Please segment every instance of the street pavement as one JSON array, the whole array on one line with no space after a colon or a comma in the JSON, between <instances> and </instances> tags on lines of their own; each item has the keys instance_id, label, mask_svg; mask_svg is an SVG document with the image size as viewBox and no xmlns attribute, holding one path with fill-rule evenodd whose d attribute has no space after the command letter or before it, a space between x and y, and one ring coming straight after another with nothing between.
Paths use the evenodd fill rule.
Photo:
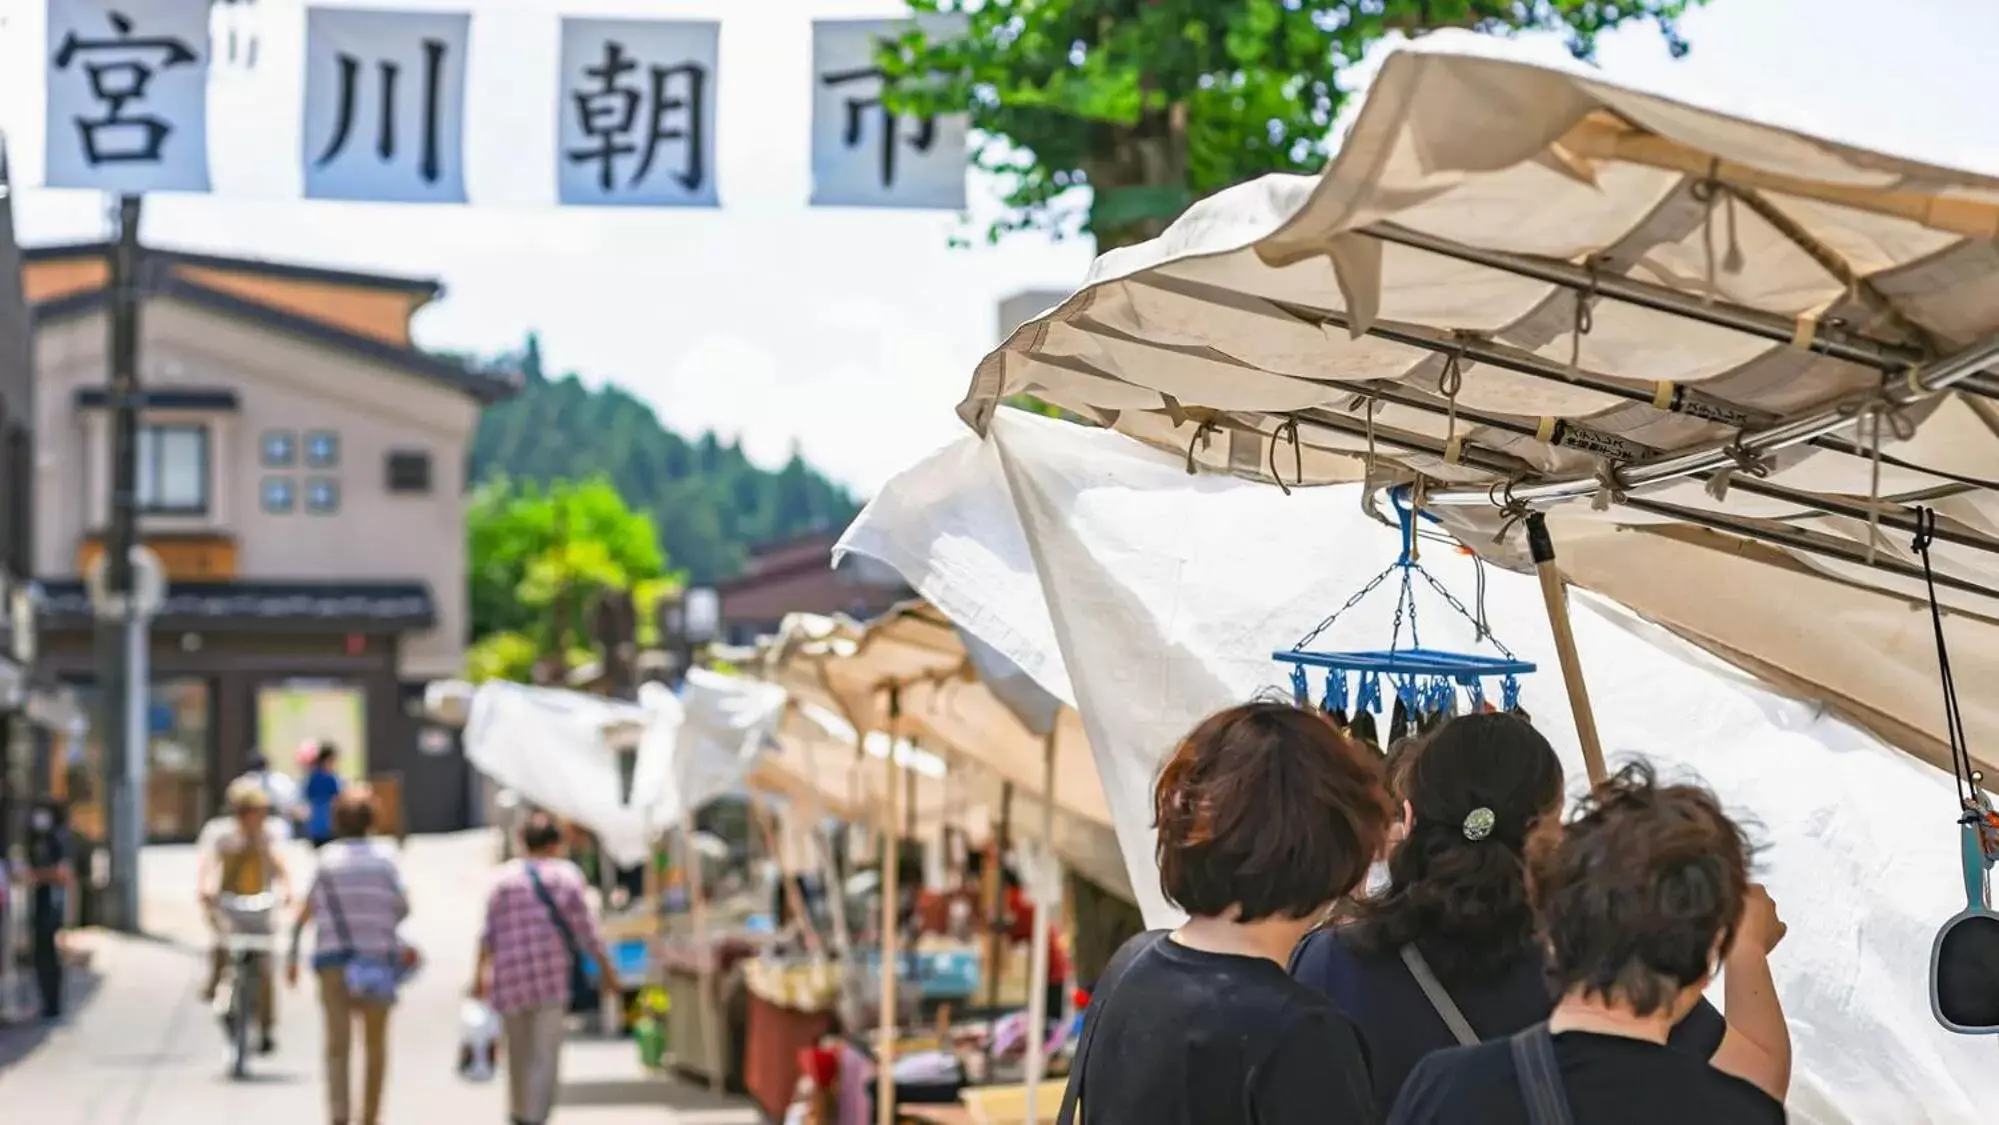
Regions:
<instances>
[{"instance_id":1,"label":"street pavement","mask_svg":"<svg viewBox=\"0 0 1999 1125\"><path fill-rule=\"evenodd\" d=\"M323 1037L317 1000L310 980L280 994L279 1051L255 1062L248 1081L228 1080L220 1024L199 997L206 933L195 901L193 853L183 848L148 848L142 869L146 938L127 938L95 931L72 935L92 952L86 994L55 1028L0 1028L0 1119L43 1125L215 1125L228 1120L304 1125L327 1121L321 1063ZM492 833L410 839L402 856L413 908L407 934L426 956L426 966L408 985L391 1020L388 1088L382 1125L479 1125L506 1122L504 1078L480 1085L461 1080L454 1071L460 1005L472 968L483 899L497 851ZM568 1125L750 1125L762 1119L744 1098L719 1098L702 1088L644 1072L630 1040L602 1040L579 1031L565 1050L562 1087L552 1122ZM293 863L302 880L310 873L310 854L301 849Z\"/></svg>"}]
</instances>

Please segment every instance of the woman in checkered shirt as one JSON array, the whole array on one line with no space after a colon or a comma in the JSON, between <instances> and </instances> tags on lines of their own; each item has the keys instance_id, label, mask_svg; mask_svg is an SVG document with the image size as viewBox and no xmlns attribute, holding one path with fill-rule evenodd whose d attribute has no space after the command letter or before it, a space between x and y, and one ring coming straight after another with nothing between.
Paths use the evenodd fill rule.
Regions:
<instances>
[{"instance_id":1,"label":"woman in checkered shirt","mask_svg":"<svg viewBox=\"0 0 1999 1125\"><path fill-rule=\"evenodd\" d=\"M473 989L501 1018L506 1049L511 1117L515 1125L544 1125L558 1084L559 1057L576 988L575 971L578 956L595 960L597 987L609 988L608 957L586 895L586 880L576 865L563 857L562 826L548 813L537 812L527 818L521 834L525 858L504 864L489 897Z\"/></svg>"}]
</instances>

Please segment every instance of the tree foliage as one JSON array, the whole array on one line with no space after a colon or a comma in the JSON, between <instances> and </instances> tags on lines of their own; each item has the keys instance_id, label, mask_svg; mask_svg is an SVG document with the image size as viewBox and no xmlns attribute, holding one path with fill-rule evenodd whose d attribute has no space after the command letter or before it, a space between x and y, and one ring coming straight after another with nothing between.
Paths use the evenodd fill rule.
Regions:
<instances>
[{"instance_id":1,"label":"tree foliage","mask_svg":"<svg viewBox=\"0 0 1999 1125\"><path fill-rule=\"evenodd\" d=\"M981 141L973 165L1000 177L1011 213L994 223L990 236L1027 228L1065 233L1075 222L1056 202L1074 187L1093 189L1085 227L1104 249L1152 237L1195 199L1269 172L1316 172L1326 159L1333 123L1348 95L1341 77L1382 39L1452 27L1499 34L1539 31L1564 34L1574 55L1589 59L1600 35L1629 22L1655 23L1676 55L1687 50L1677 22L1698 0L910 0L911 9L931 30L912 30L880 51L892 106L910 113L968 112ZM948 17L961 29L940 35L927 17Z\"/></svg>"},{"instance_id":2,"label":"tree foliage","mask_svg":"<svg viewBox=\"0 0 1999 1125\"><path fill-rule=\"evenodd\" d=\"M606 591L631 592L645 623L650 607L664 591L677 585L680 577L669 573L650 517L631 510L606 478L598 477L580 482L559 482L547 487L498 479L481 486L471 498L467 519L471 612L475 645L469 660L474 678L526 679L536 659L560 654L566 667L591 644L588 614L594 599Z\"/></svg>"},{"instance_id":3,"label":"tree foliage","mask_svg":"<svg viewBox=\"0 0 1999 1125\"><path fill-rule=\"evenodd\" d=\"M797 452L775 472L753 465L737 444L710 432L691 439L663 428L650 406L615 386L590 387L574 374L552 377L545 371L538 340L530 334L521 350L480 364L520 374L522 393L485 411L472 449L469 478L477 483L503 476L514 482L552 483L603 477L635 512L650 518L661 548L693 583L707 584L737 572L753 544L844 525L859 511L855 497L817 471Z\"/></svg>"}]
</instances>

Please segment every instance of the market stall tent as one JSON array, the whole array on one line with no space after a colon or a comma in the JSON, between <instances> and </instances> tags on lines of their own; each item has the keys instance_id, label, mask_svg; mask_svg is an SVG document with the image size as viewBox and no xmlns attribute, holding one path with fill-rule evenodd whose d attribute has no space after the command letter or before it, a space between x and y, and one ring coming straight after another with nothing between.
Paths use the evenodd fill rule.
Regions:
<instances>
[{"instance_id":1,"label":"market stall tent","mask_svg":"<svg viewBox=\"0 0 1999 1125\"><path fill-rule=\"evenodd\" d=\"M1923 508L1937 515L1932 557L1960 683L1999 683L1999 376L1999 180L1866 151L1622 88L1592 75L1418 45L1388 58L1335 157L1320 176L1268 176L1200 201L1156 240L1102 255L1075 294L1017 330L979 365L959 414L986 433L1007 396L1028 393L1182 458L1186 467L1296 486L1355 481L1406 486L1466 544L1504 566L1526 566L1521 516L1545 510L1565 574L1779 683L1810 691L1903 749L1942 765L1949 761L1929 618L1922 561L1910 547ZM1999 695L1971 691L1961 701L1972 748L1999 746Z\"/></svg>"},{"instance_id":2,"label":"market stall tent","mask_svg":"<svg viewBox=\"0 0 1999 1125\"><path fill-rule=\"evenodd\" d=\"M1270 659L1333 610L1400 549L1396 534L1361 512L1359 486L1283 493L1262 483L1185 473L1181 453L1151 449L1122 435L1003 410L984 439L967 438L893 479L847 533L842 547L892 564L944 615L985 623L987 638L1019 667L1042 669L1082 714L1127 866L1149 926L1172 925L1178 916L1160 895L1153 861L1150 792L1161 758L1202 716L1272 688L1285 690L1286 671ZM1955 797L1948 777L1833 717L1818 697L1780 693L1606 601L1581 599L1574 627L1612 763L1641 752L1672 776L1691 770L1712 785L1766 845L1760 868L1791 929L1772 961L1797 1048L1791 1119L1803 1123L1954 1123L1973 1120L1999 1096L1999 1072L1986 1065L1989 1042L1949 1035L1930 1019L1925 966L1935 926L1961 908ZM1423 543L1425 565L1522 657L1552 667L1553 638L1531 579L1479 566L1446 544ZM1523 704L1563 757L1573 790L1581 786L1582 756L1559 675L1527 676ZM1389 607L1361 605L1343 635L1359 645L1387 636ZM1471 644L1473 627L1438 613L1426 626L1445 645Z\"/></svg>"},{"instance_id":3,"label":"market stall tent","mask_svg":"<svg viewBox=\"0 0 1999 1125\"><path fill-rule=\"evenodd\" d=\"M947 760L952 793L962 804L979 806L988 818L997 813L1000 782L1014 787L1014 812L1024 824L1038 824L1046 786L1045 749L1051 731L1055 749L1054 849L1061 861L1116 893L1131 897L1130 886L1117 846L1109 809L1079 715L986 643L970 639L932 606L912 602L867 623L814 615L793 615L767 646L756 673L788 691L795 703L833 712L876 733L890 728L885 684L900 687L900 735Z\"/></svg>"}]
</instances>

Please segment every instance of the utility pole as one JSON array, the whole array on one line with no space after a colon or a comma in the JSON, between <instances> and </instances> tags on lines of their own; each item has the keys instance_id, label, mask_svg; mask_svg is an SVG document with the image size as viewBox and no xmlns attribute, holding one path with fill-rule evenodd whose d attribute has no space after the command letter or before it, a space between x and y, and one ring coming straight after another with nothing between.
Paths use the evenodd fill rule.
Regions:
<instances>
[{"instance_id":1,"label":"utility pole","mask_svg":"<svg viewBox=\"0 0 1999 1125\"><path fill-rule=\"evenodd\" d=\"M146 741L146 621L140 616L134 592L133 550L137 545L139 411L141 406L138 363L143 262L139 239L141 196L126 195L119 197L116 234L110 249L107 301L109 381L108 392L111 475L109 518L102 559L105 597L97 608L97 654L105 791L108 797L107 842L110 850L110 923L121 932L139 933L139 862L144 840Z\"/></svg>"}]
</instances>

